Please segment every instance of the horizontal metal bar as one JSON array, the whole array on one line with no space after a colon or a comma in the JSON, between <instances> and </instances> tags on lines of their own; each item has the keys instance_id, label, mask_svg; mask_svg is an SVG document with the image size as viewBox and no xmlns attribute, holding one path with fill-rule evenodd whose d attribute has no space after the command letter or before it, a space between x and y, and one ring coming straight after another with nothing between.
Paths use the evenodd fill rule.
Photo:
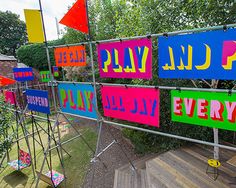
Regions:
<instances>
[{"instance_id":1,"label":"horizontal metal bar","mask_svg":"<svg viewBox=\"0 0 236 188\"><path fill-rule=\"evenodd\" d=\"M110 124L115 126L119 126L124 128L128 128L131 129L145 132L154 134L168 137L178 139L183 140L200 144L207 145L215 147L218 147L230 150L236 151L236 147L233 147L220 144L217 144L209 142L196 139L194 139L186 137L176 135L162 132L156 131L151 130L138 127L132 126L125 124L117 123L105 120L102 121L105 123Z\"/></svg>"},{"instance_id":2,"label":"horizontal metal bar","mask_svg":"<svg viewBox=\"0 0 236 188\"><path fill-rule=\"evenodd\" d=\"M86 85L91 84L93 83L91 82L79 82L65 81L53 81L56 83L60 84L64 83L77 84L75 83L86 84L84 85L88 84Z\"/></svg>"},{"instance_id":3,"label":"horizontal metal bar","mask_svg":"<svg viewBox=\"0 0 236 188\"><path fill-rule=\"evenodd\" d=\"M25 138L33 135L33 134L37 134L37 131L33 132L35 133L26 134L28 135L22 137L18 139L11 143L16 143L16 142L21 140ZM41 131L43 129L38 130Z\"/></svg>"},{"instance_id":4,"label":"horizontal metal bar","mask_svg":"<svg viewBox=\"0 0 236 188\"><path fill-rule=\"evenodd\" d=\"M72 116L81 118L85 119L94 120L92 121L97 121L97 119L95 118L93 118L82 116L75 114L68 113L60 111L58 111L58 113L63 114L71 115Z\"/></svg>"},{"instance_id":5,"label":"horizontal metal bar","mask_svg":"<svg viewBox=\"0 0 236 188\"><path fill-rule=\"evenodd\" d=\"M224 29L225 27L227 28L231 28L236 27L236 23L232 24L225 25L215 26L203 28L197 28L186 30L175 31L171 32L163 33L151 34L138 36L130 37L119 38L104 40L94 41L90 42L93 44L102 43L110 42L114 42L122 40L126 40L137 39L146 38L148 36L155 37L164 36L162 35L167 34L167 36L171 36L181 34L197 32L209 31L216 30ZM74 44L70 44L54 46L50 46L49 48L62 47L76 46L77 45L88 44L89 42L85 41L87 42L82 42Z\"/></svg>"}]
</instances>

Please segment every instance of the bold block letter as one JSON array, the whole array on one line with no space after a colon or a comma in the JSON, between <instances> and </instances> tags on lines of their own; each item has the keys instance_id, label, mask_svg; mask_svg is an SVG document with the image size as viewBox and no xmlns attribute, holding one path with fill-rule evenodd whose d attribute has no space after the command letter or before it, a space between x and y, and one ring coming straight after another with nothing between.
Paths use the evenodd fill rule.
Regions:
<instances>
[{"instance_id":1,"label":"bold block letter","mask_svg":"<svg viewBox=\"0 0 236 188\"><path fill-rule=\"evenodd\" d=\"M198 99L197 104L198 102L198 108L197 113L199 118L206 119L208 118L208 115L206 114L207 110L206 106L208 105L208 101L204 99Z\"/></svg>"},{"instance_id":2,"label":"bold block letter","mask_svg":"<svg viewBox=\"0 0 236 188\"><path fill-rule=\"evenodd\" d=\"M222 115L224 108L223 104L220 102L216 100L211 100L211 103L210 108L211 106L210 113L210 117L214 120L216 120L223 121L223 117Z\"/></svg>"},{"instance_id":3,"label":"bold block letter","mask_svg":"<svg viewBox=\"0 0 236 188\"><path fill-rule=\"evenodd\" d=\"M174 114L177 115L182 116L182 110L181 112L182 108L181 103L182 103L182 99L178 97L174 97Z\"/></svg>"}]
</instances>

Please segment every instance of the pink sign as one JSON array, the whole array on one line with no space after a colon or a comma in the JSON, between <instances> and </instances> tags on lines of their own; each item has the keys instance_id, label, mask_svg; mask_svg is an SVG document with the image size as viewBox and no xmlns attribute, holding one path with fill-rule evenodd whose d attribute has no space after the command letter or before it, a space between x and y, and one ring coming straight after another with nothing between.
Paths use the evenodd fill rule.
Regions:
<instances>
[{"instance_id":1,"label":"pink sign","mask_svg":"<svg viewBox=\"0 0 236 188\"><path fill-rule=\"evenodd\" d=\"M159 90L150 88L128 88L124 87L106 86L102 86L101 89L103 108L105 116L126 120L143 124L151 125L152 126L159 127Z\"/></svg>"},{"instance_id":2,"label":"pink sign","mask_svg":"<svg viewBox=\"0 0 236 188\"><path fill-rule=\"evenodd\" d=\"M14 92L5 90L4 93L6 103L7 102L13 105L17 104L16 103L16 96Z\"/></svg>"},{"instance_id":3,"label":"pink sign","mask_svg":"<svg viewBox=\"0 0 236 188\"><path fill-rule=\"evenodd\" d=\"M142 39L126 41L98 44L97 48L99 68L101 77L116 78L133 78L152 79L152 39Z\"/></svg>"},{"instance_id":4,"label":"pink sign","mask_svg":"<svg viewBox=\"0 0 236 188\"><path fill-rule=\"evenodd\" d=\"M233 63L236 59L236 41L224 41L223 46L223 47L222 64L223 68L227 70L231 70L232 68Z\"/></svg>"}]
</instances>

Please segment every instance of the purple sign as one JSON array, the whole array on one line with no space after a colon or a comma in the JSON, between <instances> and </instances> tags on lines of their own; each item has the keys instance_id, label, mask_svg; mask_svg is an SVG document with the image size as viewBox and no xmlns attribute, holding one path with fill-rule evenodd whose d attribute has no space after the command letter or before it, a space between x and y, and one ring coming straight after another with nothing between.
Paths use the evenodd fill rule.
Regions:
<instances>
[{"instance_id":1,"label":"purple sign","mask_svg":"<svg viewBox=\"0 0 236 188\"><path fill-rule=\"evenodd\" d=\"M144 39L133 40L107 43L102 43L97 45L98 60L100 72L100 77L113 78L131 78L152 79L152 40L146 38Z\"/></svg>"}]
</instances>

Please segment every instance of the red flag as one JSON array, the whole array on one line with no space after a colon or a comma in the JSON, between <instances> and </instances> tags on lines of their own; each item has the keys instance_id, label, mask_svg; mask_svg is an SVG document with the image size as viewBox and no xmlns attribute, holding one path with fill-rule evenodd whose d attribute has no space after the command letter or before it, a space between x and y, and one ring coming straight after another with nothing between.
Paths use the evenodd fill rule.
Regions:
<instances>
[{"instance_id":1,"label":"red flag","mask_svg":"<svg viewBox=\"0 0 236 188\"><path fill-rule=\"evenodd\" d=\"M78 0L65 15L60 21L59 23L60 23L67 26L80 31L84 33L88 34L89 30L88 25L87 11L86 4L85 0Z\"/></svg>"},{"instance_id":2,"label":"red flag","mask_svg":"<svg viewBox=\"0 0 236 188\"><path fill-rule=\"evenodd\" d=\"M7 78L2 76L0 76L0 88L2 86L11 85L9 84L14 84L16 81L12 79Z\"/></svg>"}]
</instances>

